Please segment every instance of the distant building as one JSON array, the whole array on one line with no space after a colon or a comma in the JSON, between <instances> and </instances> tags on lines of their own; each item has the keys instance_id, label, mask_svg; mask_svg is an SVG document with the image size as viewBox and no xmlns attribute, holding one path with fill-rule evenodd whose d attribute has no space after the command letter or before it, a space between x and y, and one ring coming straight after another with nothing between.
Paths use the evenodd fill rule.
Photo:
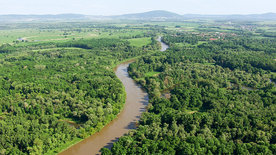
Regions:
<instances>
[{"instance_id":1,"label":"distant building","mask_svg":"<svg viewBox=\"0 0 276 155\"><path fill-rule=\"evenodd\" d=\"M19 38L16 40L24 42L28 40L25 38Z\"/></svg>"},{"instance_id":2,"label":"distant building","mask_svg":"<svg viewBox=\"0 0 276 155\"><path fill-rule=\"evenodd\" d=\"M212 41L219 40L216 38L211 38L208 40Z\"/></svg>"}]
</instances>

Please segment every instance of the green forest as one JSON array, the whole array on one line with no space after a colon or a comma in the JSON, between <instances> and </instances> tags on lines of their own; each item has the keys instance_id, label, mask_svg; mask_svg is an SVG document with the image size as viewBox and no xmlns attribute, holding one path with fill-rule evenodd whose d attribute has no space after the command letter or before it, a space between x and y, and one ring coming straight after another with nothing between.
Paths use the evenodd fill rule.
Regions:
<instances>
[{"instance_id":1,"label":"green forest","mask_svg":"<svg viewBox=\"0 0 276 155\"><path fill-rule=\"evenodd\" d=\"M103 155L146 154L166 154L171 155L202 154L276 154L276 52L275 23L237 21L235 22L205 20L199 21L188 20L184 22L138 21L90 22L0 23L0 155L24 155L57 154L76 143L96 133L117 117L124 107L126 99L126 93L123 84L116 76L114 69L117 65L130 60L135 60L129 65L128 72L131 78L145 89L149 96L149 103L145 111L142 115L136 129L131 130L116 142L111 149L105 148L100 149ZM165 52L160 51L160 43L156 40L160 36L169 47Z\"/></svg>"},{"instance_id":2,"label":"green forest","mask_svg":"<svg viewBox=\"0 0 276 155\"><path fill-rule=\"evenodd\" d=\"M58 153L62 147L84 138L98 131L115 118L117 114L121 111L125 102L125 92L122 83L116 78L113 68L119 63L125 60L149 53L160 48L155 40L144 46L140 47L131 46L129 41L121 39L109 38L95 38L58 42L28 43L13 44L5 44L0 47L0 129L0 154L44 154L49 152Z\"/></svg>"},{"instance_id":3,"label":"green forest","mask_svg":"<svg viewBox=\"0 0 276 155\"><path fill-rule=\"evenodd\" d=\"M137 129L130 131L127 135L122 137L116 142L111 150L106 149L102 149L103 154L177 154L181 155L188 154L276 154L276 98L275 75L276 63L275 59L276 55L276 42L275 38L257 38L250 34L243 35L228 33L224 33L223 36L217 39L209 39L218 33L205 35L201 32L185 32L165 31L162 41L171 46L167 51L155 53L150 57L141 57L136 62L131 64L128 71L132 78L144 87L150 95L150 103L146 111L142 116Z\"/></svg>"}]
</instances>

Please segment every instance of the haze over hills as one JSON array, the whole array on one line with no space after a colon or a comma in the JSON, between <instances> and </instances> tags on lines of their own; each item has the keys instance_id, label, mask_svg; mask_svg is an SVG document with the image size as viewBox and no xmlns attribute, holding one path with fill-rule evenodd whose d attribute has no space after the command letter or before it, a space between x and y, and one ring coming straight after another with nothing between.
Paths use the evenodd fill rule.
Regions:
<instances>
[{"instance_id":1,"label":"haze over hills","mask_svg":"<svg viewBox=\"0 0 276 155\"><path fill-rule=\"evenodd\" d=\"M172 12L160 10L155 10L157 11L151 11L142 13L128 14L116 16L112 16L113 18L122 19L136 19L141 20L141 19L145 20L164 19L181 19L184 17L180 15Z\"/></svg>"},{"instance_id":2,"label":"haze over hills","mask_svg":"<svg viewBox=\"0 0 276 155\"><path fill-rule=\"evenodd\" d=\"M225 19L226 20L276 20L276 13L255 14L243 15L234 14L232 15L210 15L190 14L180 15L172 12L161 10L157 10L155 11L151 11L142 13L128 14L112 16L95 16L91 15L73 14L68 14L46 15L0 15L0 21L3 22L17 22L40 21L68 21L68 20L72 21L93 20L139 20L160 21L172 21L176 20L178 21L190 19L204 19L221 20Z\"/></svg>"},{"instance_id":3,"label":"haze over hills","mask_svg":"<svg viewBox=\"0 0 276 155\"><path fill-rule=\"evenodd\" d=\"M88 19L86 15L76 14L66 14L50 15L51 14L45 15L23 15L11 14L9 15L0 15L0 21L5 22L16 22L39 21L51 21L68 20L81 20Z\"/></svg>"}]
</instances>

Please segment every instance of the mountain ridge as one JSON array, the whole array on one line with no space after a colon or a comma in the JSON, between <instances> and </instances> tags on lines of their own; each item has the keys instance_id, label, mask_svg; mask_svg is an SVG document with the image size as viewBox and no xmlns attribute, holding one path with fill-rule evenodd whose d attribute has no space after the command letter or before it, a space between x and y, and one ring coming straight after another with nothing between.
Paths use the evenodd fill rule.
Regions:
<instances>
[{"instance_id":1,"label":"mountain ridge","mask_svg":"<svg viewBox=\"0 0 276 155\"><path fill-rule=\"evenodd\" d=\"M178 18L182 17L182 16L176 13L163 10L153 10L155 11L151 11L140 13L124 14L122 15L112 16L116 18L116 17L123 18L121 17L130 18L159 18L163 17L168 18Z\"/></svg>"},{"instance_id":2,"label":"mountain ridge","mask_svg":"<svg viewBox=\"0 0 276 155\"><path fill-rule=\"evenodd\" d=\"M127 20L164 20L162 21L171 20L176 20L199 19L204 19L223 20L221 19L230 20L276 20L276 13L268 12L270 13L256 14L251 14L243 15L239 14L219 15L220 14L214 15L191 14L187 14L181 15L173 12L162 10L156 10L152 11L144 12L140 13L136 13L117 15L108 16L94 15L89 15L69 13L61 14L45 14L41 15L31 14L26 15L18 14L12 14L0 15L0 21L9 22L9 21L13 22L22 21L52 21L75 20Z\"/></svg>"}]
</instances>

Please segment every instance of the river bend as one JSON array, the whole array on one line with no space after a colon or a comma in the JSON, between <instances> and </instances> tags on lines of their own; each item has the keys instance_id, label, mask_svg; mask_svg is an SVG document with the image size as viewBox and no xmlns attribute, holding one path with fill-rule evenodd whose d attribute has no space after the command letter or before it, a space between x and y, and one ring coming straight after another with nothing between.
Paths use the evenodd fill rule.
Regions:
<instances>
[{"instance_id":1,"label":"river bend","mask_svg":"<svg viewBox=\"0 0 276 155\"><path fill-rule=\"evenodd\" d=\"M126 102L122 111L118 116L118 117L111 122L107 125L100 131L94 134L64 151L58 155L87 155L100 154L100 150L102 147L111 148L114 142L115 142L122 136L127 133L131 129L136 129L136 123L138 122L141 115L145 110L148 103L148 95L140 86L136 84L134 80L130 78L127 71L129 64L134 61L130 61L121 64L116 67L115 70L116 75L121 81L124 85L127 97L126 98ZM161 51L164 51L169 47L161 41L161 36L157 39L161 44Z\"/></svg>"}]
</instances>

